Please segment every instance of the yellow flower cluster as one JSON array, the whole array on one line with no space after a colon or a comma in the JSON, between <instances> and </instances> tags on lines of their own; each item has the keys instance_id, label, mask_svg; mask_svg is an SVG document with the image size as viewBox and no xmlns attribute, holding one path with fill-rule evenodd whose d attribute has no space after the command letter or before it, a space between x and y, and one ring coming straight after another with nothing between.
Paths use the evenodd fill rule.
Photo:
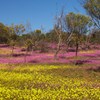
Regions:
<instances>
[{"instance_id":1,"label":"yellow flower cluster","mask_svg":"<svg viewBox=\"0 0 100 100\"><path fill-rule=\"evenodd\" d=\"M3 63L0 68L0 100L100 100L100 89L99 78L95 79L94 78L96 77L84 76L90 74L90 75L94 74L100 76L100 73L90 72L89 73L80 69L80 71L78 70L78 66L68 65L36 65L26 64L20 65L16 64L12 65L4 65L4 67L2 70L3 65ZM95 83L95 87L94 85Z\"/></svg>"}]
</instances>

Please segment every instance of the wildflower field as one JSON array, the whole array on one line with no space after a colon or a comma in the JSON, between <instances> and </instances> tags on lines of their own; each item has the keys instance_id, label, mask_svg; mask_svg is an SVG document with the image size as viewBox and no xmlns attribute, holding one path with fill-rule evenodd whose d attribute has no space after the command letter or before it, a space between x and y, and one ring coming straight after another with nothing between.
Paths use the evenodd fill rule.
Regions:
<instances>
[{"instance_id":1,"label":"wildflower field","mask_svg":"<svg viewBox=\"0 0 100 100\"><path fill-rule=\"evenodd\" d=\"M0 31L0 100L100 100L100 0L52 0L0 0Z\"/></svg>"},{"instance_id":2,"label":"wildflower field","mask_svg":"<svg viewBox=\"0 0 100 100\"><path fill-rule=\"evenodd\" d=\"M90 65L85 65L79 66L68 64L45 64L0 64L0 100L100 100L100 72L99 72L95 70L87 69Z\"/></svg>"}]
</instances>

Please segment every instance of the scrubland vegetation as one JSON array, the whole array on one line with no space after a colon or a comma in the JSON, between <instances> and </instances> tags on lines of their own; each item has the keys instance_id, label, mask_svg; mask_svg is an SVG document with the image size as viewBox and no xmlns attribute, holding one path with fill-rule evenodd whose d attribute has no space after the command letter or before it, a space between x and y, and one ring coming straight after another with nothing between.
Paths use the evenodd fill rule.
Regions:
<instances>
[{"instance_id":1,"label":"scrubland vegetation","mask_svg":"<svg viewBox=\"0 0 100 100\"><path fill-rule=\"evenodd\" d=\"M83 0L82 4L86 11L87 11L88 15L83 15L78 13L71 12L66 15L62 9L60 15L55 17L55 24L52 30L48 32L44 33L42 30L38 29L34 30L30 30L31 25L28 23L25 25L21 24L17 25L13 24L9 26L0 23L0 100L100 100L100 9L99 0Z\"/></svg>"}]
</instances>

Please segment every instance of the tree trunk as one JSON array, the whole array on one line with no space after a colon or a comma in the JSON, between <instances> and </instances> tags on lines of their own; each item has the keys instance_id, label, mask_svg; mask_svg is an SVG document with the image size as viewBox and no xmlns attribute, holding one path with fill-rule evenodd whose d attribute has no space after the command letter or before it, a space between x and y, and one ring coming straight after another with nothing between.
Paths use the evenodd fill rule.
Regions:
<instances>
[{"instance_id":1,"label":"tree trunk","mask_svg":"<svg viewBox=\"0 0 100 100\"><path fill-rule=\"evenodd\" d=\"M68 37L66 42L67 48L66 47L66 52L68 52L69 47L71 40L73 33L71 33Z\"/></svg>"},{"instance_id":2,"label":"tree trunk","mask_svg":"<svg viewBox=\"0 0 100 100\"><path fill-rule=\"evenodd\" d=\"M79 45L77 41L76 46L76 58L78 55L78 49Z\"/></svg>"},{"instance_id":3,"label":"tree trunk","mask_svg":"<svg viewBox=\"0 0 100 100\"><path fill-rule=\"evenodd\" d=\"M70 41L68 41L66 49L67 54L69 52L68 49L69 49Z\"/></svg>"},{"instance_id":4,"label":"tree trunk","mask_svg":"<svg viewBox=\"0 0 100 100\"><path fill-rule=\"evenodd\" d=\"M14 52L14 46L12 46L11 56L13 56Z\"/></svg>"},{"instance_id":5,"label":"tree trunk","mask_svg":"<svg viewBox=\"0 0 100 100\"><path fill-rule=\"evenodd\" d=\"M62 42L61 38L61 34L59 34L59 40L56 52L55 53L54 58L57 59L57 56L61 48L61 40Z\"/></svg>"},{"instance_id":6,"label":"tree trunk","mask_svg":"<svg viewBox=\"0 0 100 100\"><path fill-rule=\"evenodd\" d=\"M24 61L26 64L27 60L27 58L26 60L28 51L26 48L26 52L24 57Z\"/></svg>"},{"instance_id":7,"label":"tree trunk","mask_svg":"<svg viewBox=\"0 0 100 100\"><path fill-rule=\"evenodd\" d=\"M60 44L58 44L58 46L54 56L55 59L57 59L57 56L60 50Z\"/></svg>"}]
</instances>

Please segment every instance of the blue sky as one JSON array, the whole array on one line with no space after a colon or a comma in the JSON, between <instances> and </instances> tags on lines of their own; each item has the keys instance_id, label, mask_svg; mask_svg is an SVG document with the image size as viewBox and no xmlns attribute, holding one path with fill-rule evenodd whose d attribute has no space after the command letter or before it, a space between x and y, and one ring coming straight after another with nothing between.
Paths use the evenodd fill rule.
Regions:
<instances>
[{"instance_id":1,"label":"blue sky","mask_svg":"<svg viewBox=\"0 0 100 100\"><path fill-rule=\"evenodd\" d=\"M31 24L31 26L33 30L36 29L40 29L42 25L44 31L48 31L48 30L52 29L52 28L54 24L54 18L56 14L57 12L57 14L61 11L62 7L63 6L64 6L66 14L70 12L74 12L78 13L79 12L83 14L85 14L85 13L84 9L83 9L78 1L79 0L0 0L0 22L1 22L7 25L11 25L12 23L16 24L20 24L20 23L24 24L28 22L32 23ZM75 10L76 9L78 10Z\"/></svg>"}]
</instances>

